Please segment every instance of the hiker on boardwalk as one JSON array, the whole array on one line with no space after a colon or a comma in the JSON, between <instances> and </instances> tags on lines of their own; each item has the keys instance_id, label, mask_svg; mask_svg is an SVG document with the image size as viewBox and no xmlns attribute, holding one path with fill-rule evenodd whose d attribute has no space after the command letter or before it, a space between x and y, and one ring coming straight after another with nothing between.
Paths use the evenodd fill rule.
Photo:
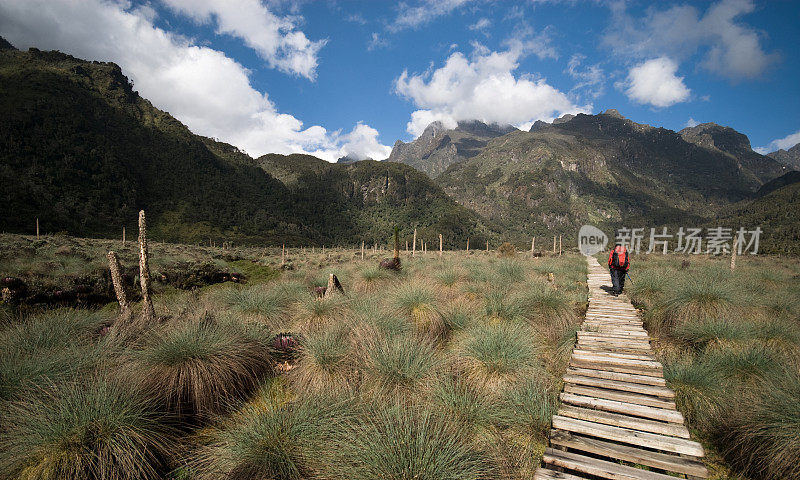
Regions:
<instances>
[{"instance_id":1,"label":"hiker on boardwalk","mask_svg":"<svg viewBox=\"0 0 800 480\"><path fill-rule=\"evenodd\" d=\"M610 253L608 261L612 283L613 291L613 295L619 295L623 291L625 279L629 266L629 256L627 248L618 242Z\"/></svg>"}]
</instances>

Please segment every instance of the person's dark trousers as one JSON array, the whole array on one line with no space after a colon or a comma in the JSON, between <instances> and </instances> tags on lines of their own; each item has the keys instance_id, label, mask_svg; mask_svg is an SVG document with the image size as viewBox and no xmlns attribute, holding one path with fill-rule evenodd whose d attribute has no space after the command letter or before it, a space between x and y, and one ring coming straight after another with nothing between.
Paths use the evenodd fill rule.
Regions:
<instances>
[{"instance_id":1,"label":"person's dark trousers","mask_svg":"<svg viewBox=\"0 0 800 480\"><path fill-rule=\"evenodd\" d=\"M625 279L626 271L621 269L610 268L610 273L612 282L613 292L615 294L619 294L623 291Z\"/></svg>"}]
</instances>

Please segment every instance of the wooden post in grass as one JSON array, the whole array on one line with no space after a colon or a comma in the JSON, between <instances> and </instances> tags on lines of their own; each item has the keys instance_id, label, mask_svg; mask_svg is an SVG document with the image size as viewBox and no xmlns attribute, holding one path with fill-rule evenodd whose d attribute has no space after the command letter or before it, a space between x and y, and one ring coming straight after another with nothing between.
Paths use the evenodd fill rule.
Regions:
<instances>
[{"instance_id":1,"label":"wooden post in grass","mask_svg":"<svg viewBox=\"0 0 800 480\"><path fill-rule=\"evenodd\" d=\"M441 233L439 235L439 256L441 257L443 254L443 237Z\"/></svg>"},{"instance_id":2,"label":"wooden post in grass","mask_svg":"<svg viewBox=\"0 0 800 480\"><path fill-rule=\"evenodd\" d=\"M489 242L487 239L486 244L486 251L488 254L489 250Z\"/></svg>"},{"instance_id":3,"label":"wooden post in grass","mask_svg":"<svg viewBox=\"0 0 800 480\"><path fill-rule=\"evenodd\" d=\"M412 252L412 257L416 256L415 255L417 242L417 229L415 228L413 233Z\"/></svg>"},{"instance_id":4,"label":"wooden post in grass","mask_svg":"<svg viewBox=\"0 0 800 480\"><path fill-rule=\"evenodd\" d=\"M122 242L123 248L126 244L126 229L123 225L122 236Z\"/></svg>"},{"instance_id":5,"label":"wooden post in grass","mask_svg":"<svg viewBox=\"0 0 800 480\"><path fill-rule=\"evenodd\" d=\"M108 251L107 256L109 264L112 282L118 302L120 306L120 317L126 321L130 319L132 314L131 311L124 287L120 270L120 264L114 251Z\"/></svg>"},{"instance_id":6,"label":"wooden post in grass","mask_svg":"<svg viewBox=\"0 0 800 480\"><path fill-rule=\"evenodd\" d=\"M285 255L286 251L285 248L285 244L282 244L282 250L281 261L281 265L282 267L285 263Z\"/></svg>"},{"instance_id":7,"label":"wooden post in grass","mask_svg":"<svg viewBox=\"0 0 800 480\"><path fill-rule=\"evenodd\" d=\"M553 241L553 254L557 253L556 252L556 237L554 234Z\"/></svg>"},{"instance_id":8,"label":"wooden post in grass","mask_svg":"<svg viewBox=\"0 0 800 480\"><path fill-rule=\"evenodd\" d=\"M559 235L559 256L562 255L562 237L563 236Z\"/></svg>"},{"instance_id":9,"label":"wooden post in grass","mask_svg":"<svg viewBox=\"0 0 800 480\"><path fill-rule=\"evenodd\" d=\"M532 237L531 248L531 257L534 257L535 241L535 237L536 236Z\"/></svg>"},{"instance_id":10,"label":"wooden post in grass","mask_svg":"<svg viewBox=\"0 0 800 480\"><path fill-rule=\"evenodd\" d=\"M364 259L364 255L365 243L362 239L361 246L361 258L362 260Z\"/></svg>"},{"instance_id":11,"label":"wooden post in grass","mask_svg":"<svg viewBox=\"0 0 800 480\"><path fill-rule=\"evenodd\" d=\"M151 296L151 282L149 269L148 248L146 236L146 219L144 210L140 210L139 215L139 260L140 282L142 293L142 316L143 320L149 323L155 319L155 314Z\"/></svg>"},{"instance_id":12,"label":"wooden post in grass","mask_svg":"<svg viewBox=\"0 0 800 480\"><path fill-rule=\"evenodd\" d=\"M738 238L735 238L734 241L731 251L731 256L730 269L733 273L736 267L736 262L738 242Z\"/></svg>"},{"instance_id":13,"label":"wooden post in grass","mask_svg":"<svg viewBox=\"0 0 800 480\"><path fill-rule=\"evenodd\" d=\"M39 218L37 216L36 221L36 236L37 240L41 239L40 238Z\"/></svg>"},{"instance_id":14,"label":"wooden post in grass","mask_svg":"<svg viewBox=\"0 0 800 480\"><path fill-rule=\"evenodd\" d=\"M468 237L466 245L466 251L467 255L469 254L470 238Z\"/></svg>"}]
</instances>

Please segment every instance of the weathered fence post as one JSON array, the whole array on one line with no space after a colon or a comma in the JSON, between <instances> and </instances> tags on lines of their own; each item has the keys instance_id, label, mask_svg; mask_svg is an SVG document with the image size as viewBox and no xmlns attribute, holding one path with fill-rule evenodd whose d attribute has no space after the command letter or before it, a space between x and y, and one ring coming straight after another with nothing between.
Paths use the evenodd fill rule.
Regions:
<instances>
[{"instance_id":1,"label":"weathered fence post","mask_svg":"<svg viewBox=\"0 0 800 480\"><path fill-rule=\"evenodd\" d=\"M439 235L439 256L441 257L443 254L443 237L441 233Z\"/></svg>"},{"instance_id":2,"label":"weathered fence post","mask_svg":"<svg viewBox=\"0 0 800 480\"><path fill-rule=\"evenodd\" d=\"M468 237L466 245L466 251L467 255L469 254L470 238Z\"/></svg>"},{"instance_id":3,"label":"weathered fence post","mask_svg":"<svg viewBox=\"0 0 800 480\"><path fill-rule=\"evenodd\" d=\"M40 238L39 218L37 216L36 221L36 236L37 240L41 239Z\"/></svg>"},{"instance_id":4,"label":"weathered fence post","mask_svg":"<svg viewBox=\"0 0 800 480\"><path fill-rule=\"evenodd\" d=\"M362 239L361 246L361 258L362 260L364 259L364 255L365 243Z\"/></svg>"},{"instance_id":5,"label":"weathered fence post","mask_svg":"<svg viewBox=\"0 0 800 480\"><path fill-rule=\"evenodd\" d=\"M534 257L535 245L535 237L536 236L532 237L531 248L531 257Z\"/></svg>"},{"instance_id":6,"label":"weathered fence post","mask_svg":"<svg viewBox=\"0 0 800 480\"><path fill-rule=\"evenodd\" d=\"M149 323L155 319L155 314L151 296L151 282L149 269L148 248L146 234L146 219L144 210L140 210L139 215L139 260L140 282L142 293L142 319Z\"/></svg>"},{"instance_id":7,"label":"weathered fence post","mask_svg":"<svg viewBox=\"0 0 800 480\"><path fill-rule=\"evenodd\" d=\"M731 255L730 270L734 271L736 267L736 262L738 242L738 238L736 238L733 243Z\"/></svg>"},{"instance_id":8,"label":"weathered fence post","mask_svg":"<svg viewBox=\"0 0 800 480\"><path fill-rule=\"evenodd\" d=\"M282 250L281 261L281 265L282 267L285 263L285 244L282 244Z\"/></svg>"},{"instance_id":9,"label":"weathered fence post","mask_svg":"<svg viewBox=\"0 0 800 480\"><path fill-rule=\"evenodd\" d=\"M563 236L559 235L559 257L562 253L562 237Z\"/></svg>"},{"instance_id":10,"label":"weathered fence post","mask_svg":"<svg viewBox=\"0 0 800 480\"><path fill-rule=\"evenodd\" d=\"M417 242L417 229L415 228L413 233L412 252L412 257L416 256L415 255Z\"/></svg>"},{"instance_id":11,"label":"weathered fence post","mask_svg":"<svg viewBox=\"0 0 800 480\"><path fill-rule=\"evenodd\" d=\"M122 242L123 248L126 244L126 229L123 225L122 236Z\"/></svg>"},{"instance_id":12,"label":"weathered fence post","mask_svg":"<svg viewBox=\"0 0 800 480\"><path fill-rule=\"evenodd\" d=\"M554 234L553 239L553 254L557 253L556 252L556 237Z\"/></svg>"},{"instance_id":13,"label":"weathered fence post","mask_svg":"<svg viewBox=\"0 0 800 480\"><path fill-rule=\"evenodd\" d=\"M131 310L124 287L120 270L120 266L116 253L110 250L107 254L112 282L118 302L120 306L120 317L126 321L131 319Z\"/></svg>"}]
</instances>

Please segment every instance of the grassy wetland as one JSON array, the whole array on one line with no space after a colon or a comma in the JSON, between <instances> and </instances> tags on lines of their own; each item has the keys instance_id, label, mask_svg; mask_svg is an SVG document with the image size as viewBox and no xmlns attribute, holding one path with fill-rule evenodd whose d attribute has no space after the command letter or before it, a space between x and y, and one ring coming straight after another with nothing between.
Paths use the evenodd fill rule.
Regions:
<instances>
[{"instance_id":1,"label":"grassy wetland","mask_svg":"<svg viewBox=\"0 0 800 480\"><path fill-rule=\"evenodd\" d=\"M81 303L59 297L16 297L3 303L0 334L0 479L114 478L177 479L326 479L423 478L450 479L529 478L539 463L565 369L586 304L586 262L577 255L532 258L524 254L500 256L495 251L402 254L401 272L376 267L392 253L367 251L364 260L356 249L291 249L282 260L281 249L229 249L153 244L151 250L157 320L147 325L115 326L119 306L112 302ZM117 249L124 269L135 266L134 245L63 237L4 236L3 281L17 280L30 291L57 292L102 272L106 250ZM192 285L157 280L176 265L189 269L212 264L223 280ZM315 288L327 285L330 272L336 275L346 292L318 297Z\"/></svg>"}]
</instances>

